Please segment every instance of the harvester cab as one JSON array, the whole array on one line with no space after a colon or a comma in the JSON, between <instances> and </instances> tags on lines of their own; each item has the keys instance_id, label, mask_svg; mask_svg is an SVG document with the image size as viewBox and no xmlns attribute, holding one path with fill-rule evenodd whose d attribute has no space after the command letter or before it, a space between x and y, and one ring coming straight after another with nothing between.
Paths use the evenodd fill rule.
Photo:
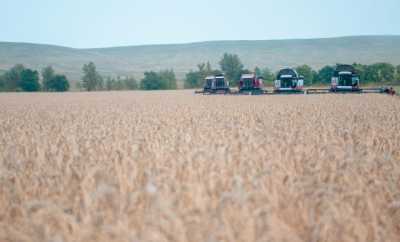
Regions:
<instances>
[{"instance_id":1,"label":"harvester cab","mask_svg":"<svg viewBox=\"0 0 400 242\"><path fill-rule=\"evenodd\" d=\"M304 79L301 75L300 77L296 71L296 70L290 68L286 68L279 71L277 77L275 81L274 92L277 93L303 93Z\"/></svg>"},{"instance_id":2,"label":"harvester cab","mask_svg":"<svg viewBox=\"0 0 400 242\"><path fill-rule=\"evenodd\" d=\"M331 81L331 91L334 92L357 92L361 91L359 84L360 84L360 80L353 66L349 65L338 65L333 73L333 75Z\"/></svg>"},{"instance_id":3,"label":"harvester cab","mask_svg":"<svg viewBox=\"0 0 400 242\"><path fill-rule=\"evenodd\" d=\"M239 93L246 93L257 94L261 94L264 92L263 89L263 78L261 77L256 77L256 75L254 74L242 74L239 83Z\"/></svg>"},{"instance_id":4,"label":"harvester cab","mask_svg":"<svg viewBox=\"0 0 400 242\"><path fill-rule=\"evenodd\" d=\"M212 91L213 85L215 78L215 76L207 76L205 79L205 84L203 90L205 93L210 92Z\"/></svg>"},{"instance_id":5,"label":"harvester cab","mask_svg":"<svg viewBox=\"0 0 400 242\"><path fill-rule=\"evenodd\" d=\"M219 93L229 93L230 91L229 82L225 79L224 75L216 75L215 77L214 88L214 92Z\"/></svg>"}]
</instances>

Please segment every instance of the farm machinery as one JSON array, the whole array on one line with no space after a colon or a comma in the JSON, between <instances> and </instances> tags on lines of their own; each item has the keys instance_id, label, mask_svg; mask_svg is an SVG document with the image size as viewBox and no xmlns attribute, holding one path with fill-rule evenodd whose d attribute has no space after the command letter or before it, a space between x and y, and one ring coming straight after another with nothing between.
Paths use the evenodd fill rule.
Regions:
<instances>
[{"instance_id":1,"label":"farm machinery","mask_svg":"<svg viewBox=\"0 0 400 242\"><path fill-rule=\"evenodd\" d=\"M242 93L256 95L264 94L265 92L263 89L263 79L262 77L258 77L254 74L242 74L239 83L238 90L239 94L244 94Z\"/></svg>"},{"instance_id":2,"label":"farm machinery","mask_svg":"<svg viewBox=\"0 0 400 242\"><path fill-rule=\"evenodd\" d=\"M384 87L364 88L360 88L360 79L355 69L352 65L337 65L336 68L332 74L331 83L330 88L311 88L306 90L306 94L310 94L333 93L387 93L392 95L396 92L391 88Z\"/></svg>"},{"instance_id":3,"label":"farm machinery","mask_svg":"<svg viewBox=\"0 0 400 242\"><path fill-rule=\"evenodd\" d=\"M207 76L205 79L205 83L202 91L196 91L196 93L211 94L229 94L230 92L229 82L225 79L224 75L220 75Z\"/></svg>"},{"instance_id":4,"label":"farm machinery","mask_svg":"<svg viewBox=\"0 0 400 242\"><path fill-rule=\"evenodd\" d=\"M273 91L268 91L263 88L263 79L253 74L243 74L239 81L238 90L232 91L229 86L229 82L225 79L224 75L209 76L205 78L205 84L202 91L195 91L195 93L210 94L229 94L233 95L238 94L263 95L288 94L313 94L336 93L384 93L394 95L396 91L391 87L383 87L361 88L359 75L352 65L337 65L332 74L331 80L331 84L329 88L310 88L304 89L304 77L298 74L297 71L291 68L287 68L281 69L278 73L275 81Z\"/></svg>"},{"instance_id":5,"label":"farm machinery","mask_svg":"<svg viewBox=\"0 0 400 242\"><path fill-rule=\"evenodd\" d=\"M289 68L284 68L286 69L282 69L278 72L277 77L274 83L274 88L273 92L276 93L303 93L304 78L298 74L296 70Z\"/></svg>"}]
</instances>

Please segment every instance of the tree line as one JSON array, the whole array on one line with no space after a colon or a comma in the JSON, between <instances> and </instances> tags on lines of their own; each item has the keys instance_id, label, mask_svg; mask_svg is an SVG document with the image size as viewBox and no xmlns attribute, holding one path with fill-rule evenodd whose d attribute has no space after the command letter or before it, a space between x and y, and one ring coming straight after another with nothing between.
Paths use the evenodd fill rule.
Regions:
<instances>
[{"instance_id":1,"label":"tree line","mask_svg":"<svg viewBox=\"0 0 400 242\"><path fill-rule=\"evenodd\" d=\"M254 73L258 76L263 77L267 84L272 84L277 74L273 72L267 67L261 68L256 66L254 70L245 69L238 55L234 54L225 53L219 62L220 70L213 70L209 62L197 64L197 70L192 70L188 73L186 75L184 82L185 88L197 88L202 87L205 76L212 75L218 73L224 73L227 80L229 80L232 85L236 85L242 74L250 73ZM353 65L363 83L381 83L400 84L400 65L395 66L389 63L378 63L367 65L353 63ZM300 65L295 68L299 75L304 76L304 83L306 86L328 84L331 82L331 77L335 69L335 66L327 65L318 70L315 70L311 67L307 65Z\"/></svg>"},{"instance_id":2,"label":"tree line","mask_svg":"<svg viewBox=\"0 0 400 242\"><path fill-rule=\"evenodd\" d=\"M158 90L177 89L177 77L172 69L156 71L148 71L144 73L144 77L138 82L134 77L104 77L98 72L94 63L91 62L82 66L83 75L81 81L77 83L78 89L87 91L110 90ZM65 75L57 74L51 66L44 67L40 72L26 68L22 64L18 64L0 75L0 91L68 91L71 85ZM226 78L233 86L237 85L241 75L247 73L253 73L264 78L266 84L272 84L275 79L277 73L272 72L268 67L261 68L256 66L253 70L245 69L243 64L238 55L235 54L225 53L219 61L219 69L214 69L209 62L201 63L197 65L197 70L192 70L186 73L184 81L184 88L198 88L203 86L205 77L209 75L216 75L224 73ZM377 63L369 65L365 65L357 63L352 63L360 77L362 83L381 83L400 84L400 65L395 66L389 63ZM297 72L304 77L304 83L306 86L317 85L325 85L330 83L335 66L328 65L316 71L311 67L307 65L296 66Z\"/></svg>"},{"instance_id":3,"label":"tree line","mask_svg":"<svg viewBox=\"0 0 400 242\"><path fill-rule=\"evenodd\" d=\"M38 71L27 68L23 64L18 64L3 73L5 74L0 75L0 91L24 91L28 92L43 91L53 91L60 92L69 90L70 86L69 82L65 75L57 74L51 66L48 66L42 69L40 75Z\"/></svg>"},{"instance_id":4,"label":"tree line","mask_svg":"<svg viewBox=\"0 0 400 242\"><path fill-rule=\"evenodd\" d=\"M94 63L91 62L82 66L83 77L81 81L77 83L77 89L88 91L113 90L137 90L135 89L151 90L177 89L177 80L173 70L149 71L144 73L144 78L138 83L134 77L107 77L105 78L98 72ZM38 71L27 68L21 64L17 64L0 75L0 91L26 91L24 92L50 91L61 92L70 90L70 83L65 75L57 74L51 66L48 66L42 69L40 73Z\"/></svg>"},{"instance_id":5,"label":"tree line","mask_svg":"<svg viewBox=\"0 0 400 242\"><path fill-rule=\"evenodd\" d=\"M138 89L145 90L158 90L177 89L177 80L175 74L173 70L162 70L157 72L153 71L149 71L144 73L144 78L139 82L133 77L109 77L103 78L98 72L94 63L90 62L82 67L83 73L82 81L78 83L78 88L88 91L105 90L134 90Z\"/></svg>"}]
</instances>

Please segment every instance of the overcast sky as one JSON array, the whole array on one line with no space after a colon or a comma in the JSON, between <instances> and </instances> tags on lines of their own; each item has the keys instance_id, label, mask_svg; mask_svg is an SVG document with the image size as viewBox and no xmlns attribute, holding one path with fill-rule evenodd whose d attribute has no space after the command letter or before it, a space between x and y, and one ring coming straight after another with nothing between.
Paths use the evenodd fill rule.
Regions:
<instances>
[{"instance_id":1,"label":"overcast sky","mask_svg":"<svg viewBox=\"0 0 400 242\"><path fill-rule=\"evenodd\" d=\"M29 0L0 0L0 41L27 42L53 44L80 48L171 43L181 43L214 40L237 40L307 38L358 35L400 35L400 0L273 0L204 0L200 1L180 0Z\"/></svg>"}]
</instances>

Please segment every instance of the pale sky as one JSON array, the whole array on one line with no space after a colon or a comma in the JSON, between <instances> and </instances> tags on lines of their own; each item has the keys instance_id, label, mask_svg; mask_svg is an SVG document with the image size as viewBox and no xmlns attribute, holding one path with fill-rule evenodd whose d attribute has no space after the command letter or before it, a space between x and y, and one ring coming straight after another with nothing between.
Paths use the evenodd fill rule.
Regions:
<instances>
[{"instance_id":1,"label":"pale sky","mask_svg":"<svg viewBox=\"0 0 400 242\"><path fill-rule=\"evenodd\" d=\"M59 45L78 48L84 48L152 44L182 43L215 40L253 40L332 37L355 35L400 35L400 0L280 0L276 1L268 0L204 0L200 1L180 0L147 0L141 1L129 0L0 0L0 41L25 42Z\"/></svg>"}]
</instances>

